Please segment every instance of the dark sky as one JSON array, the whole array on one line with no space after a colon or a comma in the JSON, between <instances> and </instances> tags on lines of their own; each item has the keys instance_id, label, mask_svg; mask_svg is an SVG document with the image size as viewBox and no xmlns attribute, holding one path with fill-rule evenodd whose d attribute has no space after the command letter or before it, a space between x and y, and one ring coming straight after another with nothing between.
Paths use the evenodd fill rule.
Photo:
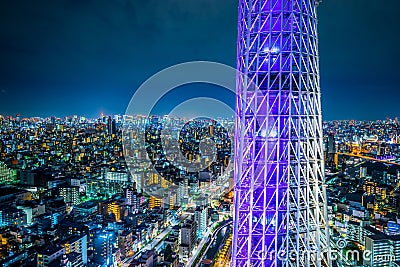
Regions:
<instances>
[{"instance_id":1,"label":"dark sky","mask_svg":"<svg viewBox=\"0 0 400 267\"><path fill-rule=\"evenodd\" d=\"M0 114L30 116L61 116L77 114L93 117L103 112L107 114L124 113L130 99L137 87L153 74L169 66L186 61L203 60L215 61L235 66L237 25L237 0L34 0L0 1ZM399 31L398 14L400 10L400 0L325 0L319 8L319 22L322 88L324 119L376 119L399 115L400 90L396 77L399 67ZM190 86L171 98L177 103L198 94L199 89L213 98L214 89L203 86ZM233 96L227 94L225 101L231 105L234 101Z\"/></svg>"}]
</instances>

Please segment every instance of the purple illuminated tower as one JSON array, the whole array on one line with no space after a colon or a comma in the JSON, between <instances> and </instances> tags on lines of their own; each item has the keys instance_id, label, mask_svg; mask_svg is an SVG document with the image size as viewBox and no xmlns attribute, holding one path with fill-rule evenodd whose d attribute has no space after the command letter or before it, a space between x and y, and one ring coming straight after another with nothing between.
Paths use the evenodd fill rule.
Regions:
<instances>
[{"instance_id":1,"label":"purple illuminated tower","mask_svg":"<svg viewBox=\"0 0 400 267\"><path fill-rule=\"evenodd\" d=\"M233 249L233 267L330 266L328 249L329 237L326 222L326 218L323 155L323 138L321 114L317 29L316 0L240 0L239 9L238 67L240 74L237 79L237 104L235 160L235 203Z\"/></svg>"}]
</instances>

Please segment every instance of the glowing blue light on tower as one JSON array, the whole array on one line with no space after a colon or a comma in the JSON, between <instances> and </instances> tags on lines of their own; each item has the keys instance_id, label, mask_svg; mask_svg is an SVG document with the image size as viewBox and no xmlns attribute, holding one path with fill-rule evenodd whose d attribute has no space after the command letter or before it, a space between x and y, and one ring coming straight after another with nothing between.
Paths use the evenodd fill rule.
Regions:
<instances>
[{"instance_id":1,"label":"glowing blue light on tower","mask_svg":"<svg viewBox=\"0 0 400 267\"><path fill-rule=\"evenodd\" d=\"M238 52L237 103L235 159L235 202L233 248L233 267L321 266L329 266L329 258L325 252L328 242L326 219L323 161L321 105L320 95L316 4L316 0L239 0Z\"/></svg>"}]
</instances>

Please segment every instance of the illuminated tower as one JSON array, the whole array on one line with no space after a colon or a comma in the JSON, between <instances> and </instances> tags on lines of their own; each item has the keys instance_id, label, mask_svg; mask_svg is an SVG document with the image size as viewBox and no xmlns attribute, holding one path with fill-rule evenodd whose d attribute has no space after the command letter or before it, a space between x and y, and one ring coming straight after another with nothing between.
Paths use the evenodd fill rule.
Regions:
<instances>
[{"instance_id":1,"label":"illuminated tower","mask_svg":"<svg viewBox=\"0 0 400 267\"><path fill-rule=\"evenodd\" d=\"M329 240L326 223L323 153L323 137L321 113L316 7L318 3L314 0L240 0L239 9L238 69L241 74L237 77L237 101L235 161L235 203L233 249L233 267L312 266L330 266L327 255Z\"/></svg>"}]
</instances>

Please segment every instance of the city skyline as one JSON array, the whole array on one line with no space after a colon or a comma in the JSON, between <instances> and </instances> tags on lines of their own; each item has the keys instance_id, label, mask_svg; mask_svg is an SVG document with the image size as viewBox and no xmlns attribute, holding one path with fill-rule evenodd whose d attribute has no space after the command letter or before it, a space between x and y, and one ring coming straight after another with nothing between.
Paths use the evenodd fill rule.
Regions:
<instances>
[{"instance_id":1,"label":"city skyline","mask_svg":"<svg viewBox=\"0 0 400 267\"><path fill-rule=\"evenodd\" d=\"M237 1L209 0L146 0L80 0L38 1L20 0L0 3L0 215L0 266L41 267L400 267L400 124L397 112L397 67L396 4L359 0L241 0Z\"/></svg>"},{"instance_id":2,"label":"city skyline","mask_svg":"<svg viewBox=\"0 0 400 267\"><path fill-rule=\"evenodd\" d=\"M127 1L97 5L90 1L60 1L52 3L41 1L34 4L28 2L20 3L5 2L1 4L1 56L0 69L3 74L0 80L0 111L6 115L20 114L24 117L38 116L45 117L54 115L60 117L73 114L95 117L101 114L122 114L135 90L142 82L161 69L182 62L196 60L211 60L234 66L237 12L236 3L209 1L207 5L177 1L167 1L156 5L152 2L138 3ZM395 71L397 35L389 34L395 30L395 13L399 4L396 0L383 5L374 1L339 1L324 1L319 8L319 22L323 115L325 120L343 119L376 120L399 115L394 108L399 91L396 84ZM199 93L199 86L182 89L185 94L177 92L165 100L165 106L160 110L168 110L172 98L179 102ZM214 87L202 86L207 96L215 97ZM233 107L235 97L227 94L221 97ZM383 93L381 98L374 97L377 91Z\"/></svg>"}]
</instances>

